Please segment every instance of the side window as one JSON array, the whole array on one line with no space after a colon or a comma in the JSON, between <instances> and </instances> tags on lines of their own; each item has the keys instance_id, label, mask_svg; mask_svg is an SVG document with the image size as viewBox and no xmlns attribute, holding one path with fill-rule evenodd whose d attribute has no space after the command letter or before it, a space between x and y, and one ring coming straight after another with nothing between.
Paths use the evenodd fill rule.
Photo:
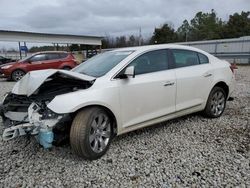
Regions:
<instances>
[{"instance_id":1,"label":"side window","mask_svg":"<svg viewBox=\"0 0 250 188\"><path fill-rule=\"evenodd\" d=\"M199 59L197 53L193 51L185 50L180 50L174 49L176 50L172 50L175 62L175 64L176 68L183 67L191 66L194 65L198 65L199 63Z\"/></svg>"},{"instance_id":2,"label":"side window","mask_svg":"<svg viewBox=\"0 0 250 188\"><path fill-rule=\"evenodd\" d=\"M198 53L200 64L205 64L209 63L208 57L200 53Z\"/></svg>"},{"instance_id":3,"label":"side window","mask_svg":"<svg viewBox=\"0 0 250 188\"><path fill-rule=\"evenodd\" d=\"M66 53L61 53L59 54L60 58L65 58L69 55Z\"/></svg>"},{"instance_id":4,"label":"side window","mask_svg":"<svg viewBox=\"0 0 250 188\"><path fill-rule=\"evenodd\" d=\"M60 59L60 58L59 54L55 53L48 53L47 56L48 60Z\"/></svg>"},{"instance_id":5,"label":"side window","mask_svg":"<svg viewBox=\"0 0 250 188\"><path fill-rule=\"evenodd\" d=\"M168 68L168 61L167 50L158 50L154 51L148 52L138 57L129 64L129 66L134 66L135 68L135 75L143 74L148 73L160 71L165 70Z\"/></svg>"},{"instance_id":6,"label":"side window","mask_svg":"<svg viewBox=\"0 0 250 188\"><path fill-rule=\"evenodd\" d=\"M31 62L42 61L46 60L46 55L44 54L40 54L33 56L30 60Z\"/></svg>"}]
</instances>

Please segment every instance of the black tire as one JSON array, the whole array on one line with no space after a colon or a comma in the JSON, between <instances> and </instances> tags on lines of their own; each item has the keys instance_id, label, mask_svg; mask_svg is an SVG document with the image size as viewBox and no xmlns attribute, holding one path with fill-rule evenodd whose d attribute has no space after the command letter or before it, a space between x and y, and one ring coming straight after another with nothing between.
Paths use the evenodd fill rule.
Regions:
<instances>
[{"instance_id":1,"label":"black tire","mask_svg":"<svg viewBox=\"0 0 250 188\"><path fill-rule=\"evenodd\" d=\"M220 87L215 86L211 91L208 98L206 106L203 112L203 114L207 117L211 118L215 118L220 117L223 113L226 106L226 94L224 90Z\"/></svg>"},{"instance_id":2,"label":"black tire","mask_svg":"<svg viewBox=\"0 0 250 188\"><path fill-rule=\"evenodd\" d=\"M105 110L102 109L97 107L91 107L82 110L78 112L73 121L72 124L70 132L70 142L72 150L79 156L82 157L86 159L93 160L97 159L104 155L108 149L112 138L112 124L111 119ZM94 127L98 127L99 121L101 122L100 125L101 126L105 124L104 122L107 122L107 127L106 132L108 133L109 131L109 139L108 137L100 136L104 134L97 131L98 128L95 129ZM102 115L104 119L102 122L100 117L102 117ZM103 143L101 145L101 141L102 139ZM95 147L97 142L97 148ZM104 130L103 128L103 132L105 132ZM104 146L106 147L101 147Z\"/></svg>"},{"instance_id":3,"label":"black tire","mask_svg":"<svg viewBox=\"0 0 250 188\"><path fill-rule=\"evenodd\" d=\"M26 74L24 71L17 69L18 70L14 70L11 75L11 80L18 81Z\"/></svg>"}]
</instances>

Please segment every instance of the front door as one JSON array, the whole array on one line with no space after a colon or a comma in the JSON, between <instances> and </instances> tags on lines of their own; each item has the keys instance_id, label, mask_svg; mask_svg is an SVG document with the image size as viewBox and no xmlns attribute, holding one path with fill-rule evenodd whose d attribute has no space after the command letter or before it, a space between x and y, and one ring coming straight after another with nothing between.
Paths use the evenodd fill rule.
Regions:
<instances>
[{"instance_id":1,"label":"front door","mask_svg":"<svg viewBox=\"0 0 250 188\"><path fill-rule=\"evenodd\" d=\"M123 128L125 128L157 118L164 116L167 114L175 112L175 104L176 86L175 73L173 69L168 70L168 63L169 59L167 50L154 50L146 53L138 57L127 66L135 66L135 77L133 78L122 79L118 80L120 87L120 100L121 104L122 120Z\"/></svg>"},{"instance_id":2,"label":"front door","mask_svg":"<svg viewBox=\"0 0 250 188\"><path fill-rule=\"evenodd\" d=\"M45 63L47 59L46 55L44 54L38 54L34 55L34 56L30 58L29 63L28 65L27 63L27 69L28 71L39 70L46 69L46 65Z\"/></svg>"}]
</instances>

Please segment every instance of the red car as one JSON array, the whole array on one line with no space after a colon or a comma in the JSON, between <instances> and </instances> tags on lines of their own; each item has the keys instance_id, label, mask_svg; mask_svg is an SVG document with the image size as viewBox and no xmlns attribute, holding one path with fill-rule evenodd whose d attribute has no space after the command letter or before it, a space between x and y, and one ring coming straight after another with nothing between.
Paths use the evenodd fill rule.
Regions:
<instances>
[{"instance_id":1,"label":"red car","mask_svg":"<svg viewBox=\"0 0 250 188\"><path fill-rule=\"evenodd\" d=\"M40 52L36 53L31 56L19 61L11 63L9 63L5 65L0 67L0 73L4 75L3 76L8 78L9 79L16 81L20 80L27 72L35 70L50 69L62 69L69 70L73 68L77 65L77 62L74 57L71 53L54 51L52 52Z\"/></svg>"}]
</instances>

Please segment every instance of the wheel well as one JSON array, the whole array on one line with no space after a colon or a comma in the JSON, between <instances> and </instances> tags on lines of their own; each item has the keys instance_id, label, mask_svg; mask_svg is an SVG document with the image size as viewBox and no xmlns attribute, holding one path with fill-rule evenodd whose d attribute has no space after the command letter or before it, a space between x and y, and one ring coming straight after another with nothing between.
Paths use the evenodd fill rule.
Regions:
<instances>
[{"instance_id":1,"label":"wheel well","mask_svg":"<svg viewBox=\"0 0 250 188\"><path fill-rule=\"evenodd\" d=\"M27 72L22 69L18 68L16 69L14 69L11 73L11 74L15 71L19 70L25 73Z\"/></svg>"},{"instance_id":2,"label":"wheel well","mask_svg":"<svg viewBox=\"0 0 250 188\"><path fill-rule=\"evenodd\" d=\"M70 68L71 70L72 67L68 65L66 65L62 67L62 69L66 68Z\"/></svg>"},{"instance_id":3,"label":"wheel well","mask_svg":"<svg viewBox=\"0 0 250 188\"><path fill-rule=\"evenodd\" d=\"M113 112L108 108L104 106L100 105L88 105L90 106L86 106L76 111L74 114L75 115L81 110L85 108L94 107L96 107L104 109L108 114L113 121L112 128L113 128L113 132L114 136L117 135L117 121L115 116Z\"/></svg>"},{"instance_id":4,"label":"wheel well","mask_svg":"<svg viewBox=\"0 0 250 188\"><path fill-rule=\"evenodd\" d=\"M16 68L18 69L14 69L11 73L10 76L12 79L13 72L17 71L18 70L19 70L25 73L26 75L26 71L22 70L24 69Z\"/></svg>"},{"instance_id":5,"label":"wheel well","mask_svg":"<svg viewBox=\"0 0 250 188\"><path fill-rule=\"evenodd\" d=\"M222 82L218 82L214 87L218 87L222 88L225 92L226 94L226 98L227 98L229 93L229 89L228 85L224 82L220 81Z\"/></svg>"}]
</instances>

